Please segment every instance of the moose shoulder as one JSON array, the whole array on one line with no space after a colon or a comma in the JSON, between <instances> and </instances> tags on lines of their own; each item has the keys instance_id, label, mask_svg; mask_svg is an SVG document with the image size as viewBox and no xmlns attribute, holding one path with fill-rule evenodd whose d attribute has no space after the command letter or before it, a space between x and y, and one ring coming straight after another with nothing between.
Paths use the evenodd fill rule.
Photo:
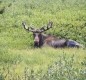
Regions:
<instances>
[{"instance_id":1,"label":"moose shoulder","mask_svg":"<svg viewBox=\"0 0 86 80\"><path fill-rule=\"evenodd\" d=\"M82 47L80 46L82 45L77 42L73 40L67 39L60 39L56 37L51 35L43 34L43 32L49 30L51 27L52 29L52 26L53 22L49 22L47 25L42 27L43 28L37 29L36 29L32 27L27 27L27 25L23 22L22 24L25 30L26 29L28 31L32 32L33 33L34 41L34 47L42 47L43 45L47 45L55 48L59 48L70 47Z\"/></svg>"}]
</instances>

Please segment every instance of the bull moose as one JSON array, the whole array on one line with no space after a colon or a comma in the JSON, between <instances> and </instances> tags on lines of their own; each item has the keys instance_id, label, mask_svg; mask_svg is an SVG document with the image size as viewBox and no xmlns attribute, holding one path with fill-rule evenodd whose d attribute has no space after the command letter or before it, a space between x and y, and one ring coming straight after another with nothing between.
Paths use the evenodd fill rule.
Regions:
<instances>
[{"instance_id":1,"label":"bull moose","mask_svg":"<svg viewBox=\"0 0 86 80\"><path fill-rule=\"evenodd\" d=\"M28 27L25 22L22 22L22 24L25 30L26 29L28 31L32 32L33 33L34 41L34 47L39 47L39 48L45 45L52 46L50 47L58 48L71 47L79 47L77 48L81 47L81 43L80 45L79 43L75 41L70 39L66 39L62 38L63 39L59 38L58 38L52 35L43 34L43 32L49 30L51 27L52 29L52 26L53 22L49 22L47 25L42 27L43 28L37 29L36 29L32 27Z\"/></svg>"}]
</instances>

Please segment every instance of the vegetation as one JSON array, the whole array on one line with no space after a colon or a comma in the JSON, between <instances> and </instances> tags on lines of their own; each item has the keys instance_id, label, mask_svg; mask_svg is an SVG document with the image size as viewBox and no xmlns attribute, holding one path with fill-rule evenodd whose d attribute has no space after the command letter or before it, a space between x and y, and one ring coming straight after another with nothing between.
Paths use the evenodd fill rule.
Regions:
<instances>
[{"instance_id":1,"label":"vegetation","mask_svg":"<svg viewBox=\"0 0 86 80\"><path fill-rule=\"evenodd\" d=\"M46 32L48 34L53 34L58 37L72 39L77 41L86 46L86 1L84 0L0 0L0 80L58 80L85 80L86 78L86 50L84 49L75 49L77 48L71 49L66 49L68 48L62 49L55 49L47 47L39 49L34 49L33 46L33 40L32 33L27 33L22 27L22 21L24 21L26 22L28 26L31 25L35 27L39 28L42 26L47 24L49 20L50 21L53 21L53 28Z\"/></svg>"},{"instance_id":2,"label":"vegetation","mask_svg":"<svg viewBox=\"0 0 86 80\"><path fill-rule=\"evenodd\" d=\"M86 50L80 49L57 49L47 48L47 51L46 48L41 48L43 49L31 49L27 50L29 49L24 49L20 50L16 49L3 50L4 51L0 52L0 80L5 80L3 79L8 80L58 80L56 79L61 80L85 80L86 78L86 53L85 55L86 51ZM74 52L71 52L72 51Z\"/></svg>"}]
</instances>

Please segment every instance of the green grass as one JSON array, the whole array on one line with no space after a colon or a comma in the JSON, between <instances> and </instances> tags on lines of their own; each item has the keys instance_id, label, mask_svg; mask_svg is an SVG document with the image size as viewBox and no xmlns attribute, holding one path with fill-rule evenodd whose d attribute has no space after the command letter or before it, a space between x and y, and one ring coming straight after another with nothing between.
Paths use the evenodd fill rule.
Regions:
<instances>
[{"instance_id":1,"label":"green grass","mask_svg":"<svg viewBox=\"0 0 86 80\"><path fill-rule=\"evenodd\" d=\"M82 79L80 79L79 75L81 74L81 70L83 72L83 71L86 71L86 70L85 70L86 68L85 67L86 67L86 54L85 53L86 53L86 50L83 50L83 49L76 49L76 48L75 49L67 49L66 47L65 49L53 49L53 48L48 48L47 46L46 48L41 48L41 49L23 49L21 50L21 49L8 49L8 50L5 50L3 49L3 50L0 50L0 52L1 54L0 54L0 68L1 70L0 70L0 75L1 75L1 77L3 77L5 80L8 80L10 79L13 80L15 78L15 80L17 80L17 78L19 76L18 80L20 78L20 80L26 80L30 78L31 78L30 80L32 80L31 75L35 75L33 76L35 78L35 80L37 80L37 79L42 80L40 78L43 78L43 80L47 80L47 78L49 78L49 80L51 80L54 79L54 77L52 77L52 74L53 76L57 75L56 73L58 73L58 76L55 77L55 79L58 78L58 77L61 78L62 74L61 74L59 69L62 66L61 70L65 75L63 77L67 78L65 80L67 80L70 77L70 79L72 79L72 77L74 78L74 77L77 77L78 79L82 80L82 79L85 79L86 77L84 76L85 74L84 72L81 77ZM55 74L52 72L51 73L47 73L47 71L53 70L55 72ZM70 70L70 71L74 71L70 73L70 75L68 74L69 73L68 70ZM75 72L77 75L73 75L74 72ZM27 79L24 78L22 79L22 77L25 77L26 76ZM66 72L64 71L66 69ZM62 80L62 79L59 79L59 80ZM71 75L72 77L69 76ZM80 70L80 72L78 72ZM49 76L49 74L51 75ZM52 79L50 77L52 77ZM46 49L48 49L46 50ZM56 68L58 68L56 69ZM31 72L33 72L31 73ZM38 78L36 79L36 78ZM58 64L57 63L58 63ZM58 67L57 67L58 66ZM72 67L71 67L72 66ZM70 68L70 69L69 69ZM55 70L54 69L55 69ZM56 71L56 72L55 71ZM29 76L29 77L28 77ZM3 79L2 79L3 80Z\"/></svg>"},{"instance_id":2,"label":"green grass","mask_svg":"<svg viewBox=\"0 0 86 80\"><path fill-rule=\"evenodd\" d=\"M24 44L24 47L30 46L29 47L33 44L31 33L26 33L22 27L22 21L25 21L28 25L33 25L35 27L40 27L48 23L48 21L53 21L53 28L51 30L47 31L47 33L56 35L56 36L68 38L68 39L70 38L75 40L79 42L84 45L86 45L86 12L86 8L85 10L86 5L86 1L84 0L81 1L81 0L48 0L47 1L41 0L28 0L30 1L22 0L24 1L16 0L18 1L12 0L7 0L9 1L3 0L3 1L1 0L0 6L0 10L2 10L4 6L5 8L5 9L3 13L4 14L0 14L0 44L7 45L10 47L13 46L11 47L21 48ZM28 41L28 46L27 44ZM17 45L18 44L20 45Z\"/></svg>"},{"instance_id":3,"label":"green grass","mask_svg":"<svg viewBox=\"0 0 86 80\"><path fill-rule=\"evenodd\" d=\"M72 39L77 41L86 46L86 1L84 0L21 0L0 0L0 80L46 80L84 80L86 79L85 74L86 76L86 49L75 49L77 48L72 49L68 48L62 49L54 49L49 47L45 47L40 49L34 49L33 46L33 38L32 33L28 32L25 31L22 26L22 21L25 21L29 27L29 25L32 25L38 28L42 27L42 26L47 24L49 21L53 21L53 28L47 31L46 33L49 34L53 34L58 37Z\"/></svg>"}]
</instances>

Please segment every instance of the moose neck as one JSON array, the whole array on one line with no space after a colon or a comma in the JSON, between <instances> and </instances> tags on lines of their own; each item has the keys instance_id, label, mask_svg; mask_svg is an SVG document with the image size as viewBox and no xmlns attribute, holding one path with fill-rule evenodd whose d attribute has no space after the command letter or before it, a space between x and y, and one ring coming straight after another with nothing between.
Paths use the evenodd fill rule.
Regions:
<instances>
[{"instance_id":1,"label":"moose neck","mask_svg":"<svg viewBox=\"0 0 86 80\"><path fill-rule=\"evenodd\" d=\"M42 46L44 42L44 37L41 33L39 43L39 47L43 47Z\"/></svg>"},{"instance_id":2,"label":"moose neck","mask_svg":"<svg viewBox=\"0 0 86 80\"><path fill-rule=\"evenodd\" d=\"M39 47L42 47L44 45L45 41L47 38L48 37L50 36L46 34L41 34L41 37L39 43Z\"/></svg>"}]
</instances>

